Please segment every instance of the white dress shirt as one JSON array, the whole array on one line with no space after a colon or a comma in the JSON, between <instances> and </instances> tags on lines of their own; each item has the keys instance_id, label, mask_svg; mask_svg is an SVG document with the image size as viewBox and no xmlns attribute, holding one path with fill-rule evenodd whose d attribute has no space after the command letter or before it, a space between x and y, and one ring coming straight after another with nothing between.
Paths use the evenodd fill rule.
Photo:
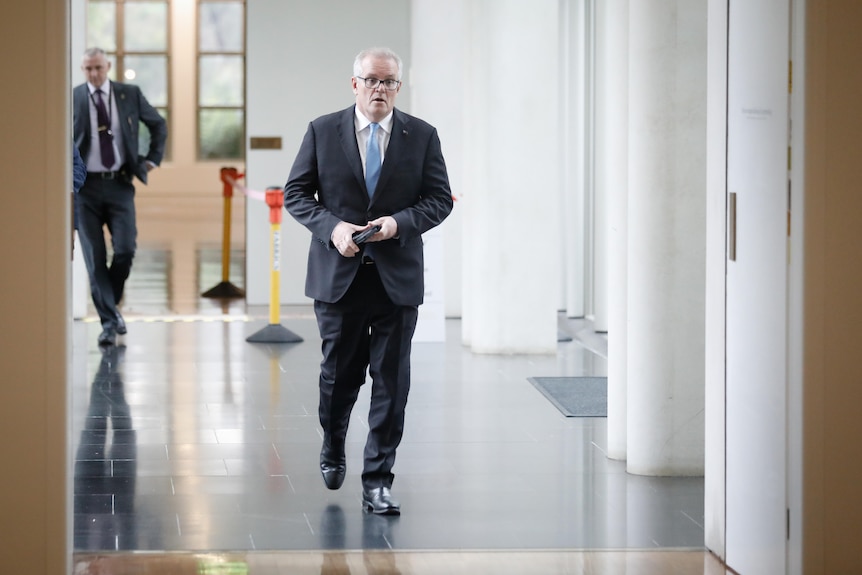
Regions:
<instances>
[{"instance_id":1,"label":"white dress shirt","mask_svg":"<svg viewBox=\"0 0 862 575\"><path fill-rule=\"evenodd\" d=\"M371 121L360 112L358 106L355 109L355 124L356 136L363 167L363 172L365 172L367 142L371 131L370 127ZM390 138L393 121L393 113L391 112L378 123L379 127L377 134L382 164L385 158L385 154Z\"/></svg>"}]
</instances>

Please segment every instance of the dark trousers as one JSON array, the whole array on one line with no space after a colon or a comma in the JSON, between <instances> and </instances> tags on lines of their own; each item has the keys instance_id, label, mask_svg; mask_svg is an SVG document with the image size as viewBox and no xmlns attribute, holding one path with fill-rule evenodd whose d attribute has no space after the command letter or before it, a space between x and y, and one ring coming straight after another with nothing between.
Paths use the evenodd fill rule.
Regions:
<instances>
[{"instance_id":1,"label":"dark trousers","mask_svg":"<svg viewBox=\"0 0 862 575\"><path fill-rule=\"evenodd\" d=\"M92 298L103 327L107 328L115 325L117 314L117 305L122 298L125 282L129 275L135 253L137 232L134 199L134 186L124 178L102 179L97 175L89 175L77 196L77 224L82 253L88 272ZM104 233L105 226L110 234L113 254L110 266L107 260L107 250Z\"/></svg>"},{"instance_id":2,"label":"dark trousers","mask_svg":"<svg viewBox=\"0 0 862 575\"><path fill-rule=\"evenodd\" d=\"M391 487L394 476L391 472L404 429L404 416L410 384L410 363L411 343L418 316L418 307L395 305L387 295L374 265L363 264L347 293L340 301L333 304L315 301L315 311L322 340L323 359L321 363L319 416L326 440L338 448L344 445L351 412L365 379L367 368L372 379L371 400L368 418L369 431L365 446L362 484L367 489L383 486Z\"/></svg>"}]
</instances>

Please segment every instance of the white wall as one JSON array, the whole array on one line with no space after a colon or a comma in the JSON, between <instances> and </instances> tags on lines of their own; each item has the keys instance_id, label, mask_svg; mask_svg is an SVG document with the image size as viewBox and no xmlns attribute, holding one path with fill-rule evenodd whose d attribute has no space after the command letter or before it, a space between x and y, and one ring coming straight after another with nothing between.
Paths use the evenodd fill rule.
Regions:
<instances>
[{"instance_id":1,"label":"white wall","mask_svg":"<svg viewBox=\"0 0 862 575\"><path fill-rule=\"evenodd\" d=\"M251 189L262 191L268 186L284 186L309 121L321 115L345 108L355 102L351 87L353 59L360 50L375 45L387 45L402 57L407 75L395 106L408 112L411 99L409 70L411 66L410 35L410 3L398 0L369 0L359 3L349 0L310 0L285 3L281 0L249 0L247 6L247 27L252 31L247 40L247 137L273 136L282 138L283 149L277 150L246 150L246 185ZM260 305L269 303L269 245L270 241L269 210L262 202L248 201L246 213L247 304ZM281 304L311 303L304 293L305 271L310 233L285 214L282 225Z\"/></svg>"},{"instance_id":2,"label":"white wall","mask_svg":"<svg viewBox=\"0 0 862 575\"><path fill-rule=\"evenodd\" d=\"M725 334L726 206L727 56L727 0L708 0L707 139L706 184L707 201L706 236L705 393L705 506L704 528L705 546L720 557L725 558L725 432Z\"/></svg>"},{"instance_id":3,"label":"white wall","mask_svg":"<svg viewBox=\"0 0 862 575\"><path fill-rule=\"evenodd\" d=\"M726 558L729 566L740 573L785 573L786 558L786 492L787 306L788 128L789 0L750 0L743 3L731 2L728 19L727 192L736 196L736 256L727 256L726 295Z\"/></svg>"}]
</instances>

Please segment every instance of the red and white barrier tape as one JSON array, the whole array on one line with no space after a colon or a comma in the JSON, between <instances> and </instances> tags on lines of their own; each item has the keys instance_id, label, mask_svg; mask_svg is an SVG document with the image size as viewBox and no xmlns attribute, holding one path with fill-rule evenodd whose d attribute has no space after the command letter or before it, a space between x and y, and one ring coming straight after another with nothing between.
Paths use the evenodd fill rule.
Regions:
<instances>
[{"instance_id":1,"label":"red and white barrier tape","mask_svg":"<svg viewBox=\"0 0 862 575\"><path fill-rule=\"evenodd\" d=\"M265 192L254 190L249 189L244 186L228 176L225 176L225 180L229 182L231 185L242 193L247 197L260 201L265 201Z\"/></svg>"}]
</instances>

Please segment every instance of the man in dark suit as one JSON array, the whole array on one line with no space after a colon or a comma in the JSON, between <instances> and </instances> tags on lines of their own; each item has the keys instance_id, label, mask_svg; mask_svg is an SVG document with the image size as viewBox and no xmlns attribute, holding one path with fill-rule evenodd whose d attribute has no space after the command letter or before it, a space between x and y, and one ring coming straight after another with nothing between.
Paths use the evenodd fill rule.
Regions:
<instances>
[{"instance_id":1,"label":"man in dark suit","mask_svg":"<svg viewBox=\"0 0 862 575\"><path fill-rule=\"evenodd\" d=\"M396 54L382 47L363 51L355 58L352 85L356 105L311 121L285 186L285 206L289 213L312 232L305 291L313 300L322 341L319 416L324 436L319 465L327 488L339 489L346 474L345 441L349 418L368 368L372 380L371 401L362 475L364 508L376 514L400 514L400 506L391 496L395 455L404 430L404 415L410 383L411 342L424 292L423 233L441 223L452 210L453 202L440 142L434 127L393 107L401 86L402 62ZM357 245L352 236L375 225L381 227L367 242Z\"/></svg>"},{"instance_id":2,"label":"man in dark suit","mask_svg":"<svg viewBox=\"0 0 862 575\"><path fill-rule=\"evenodd\" d=\"M136 249L136 225L133 176L146 184L148 172L161 163L167 135L166 122L149 103L137 86L118 83L107 80L111 65L104 51L98 48L90 48L84 54L81 67L88 81L74 88L73 94L75 143L87 167L87 177L77 196L78 231L83 255L88 272L93 302L101 321L102 331L98 339L100 345L115 344L117 334L126 334L126 324L118 308ZM149 132L150 144L145 156L139 155L139 126L142 122ZM113 251L112 261L108 267L103 227L109 229Z\"/></svg>"}]
</instances>

